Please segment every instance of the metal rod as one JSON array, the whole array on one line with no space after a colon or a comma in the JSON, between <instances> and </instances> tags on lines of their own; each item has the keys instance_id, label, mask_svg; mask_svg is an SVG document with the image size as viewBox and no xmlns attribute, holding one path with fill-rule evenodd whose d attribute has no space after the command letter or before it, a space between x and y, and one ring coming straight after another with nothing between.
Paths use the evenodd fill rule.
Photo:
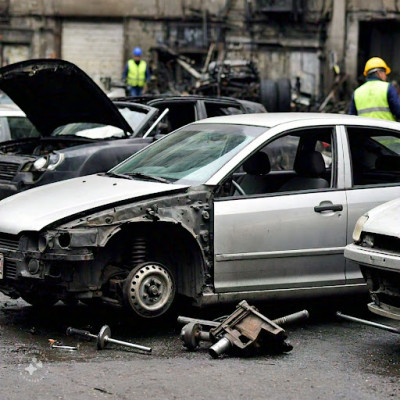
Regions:
<instances>
[{"instance_id":1,"label":"metal rod","mask_svg":"<svg viewBox=\"0 0 400 400\"><path fill-rule=\"evenodd\" d=\"M336 312L337 317L347 320L360 323L366 325L374 327L380 329L388 331L393 333L400 334L400 330L396 328L389 326L381 324L366 320L347 315L341 313L340 311Z\"/></svg>"},{"instance_id":2,"label":"metal rod","mask_svg":"<svg viewBox=\"0 0 400 400\"><path fill-rule=\"evenodd\" d=\"M169 110L167 107L156 120L146 132L143 136L143 138L146 138L151 132L154 128L161 120L169 111Z\"/></svg>"},{"instance_id":3,"label":"metal rod","mask_svg":"<svg viewBox=\"0 0 400 400\"><path fill-rule=\"evenodd\" d=\"M307 310L303 310L298 312L273 320L274 323L280 326L281 325L287 325L292 323L301 321L309 318L309 314Z\"/></svg>"},{"instance_id":4,"label":"metal rod","mask_svg":"<svg viewBox=\"0 0 400 400\"><path fill-rule=\"evenodd\" d=\"M187 324L192 322L211 327L216 327L220 325L221 323L219 322L207 320L200 319L187 317L183 316L179 316L177 320L178 323L181 324Z\"/></svg>"},{"instance_id":5,"label":"metal rod","mask_svg":"<svg viewBox=\"0 0 400 400\"><path fill-rule=\"evenodd\" d=\"M105 337L105 341L111 343L120 345L137 349L148 352L152 352L152 348L144 346L131 343L122 341L116 339L108 338L110 337Z\"/></svg>"}]
</instances>

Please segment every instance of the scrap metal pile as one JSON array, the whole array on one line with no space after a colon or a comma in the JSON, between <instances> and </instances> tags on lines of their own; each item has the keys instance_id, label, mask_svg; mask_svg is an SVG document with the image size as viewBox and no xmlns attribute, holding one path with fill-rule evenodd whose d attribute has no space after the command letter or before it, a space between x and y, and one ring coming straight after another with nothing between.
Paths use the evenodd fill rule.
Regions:
<instances>
[{"instance_id":1,"label":"scrap metal pile","mask_svg":"<svg viewBox=\"0 0 400 400\"><path fill-rule=\"evenodd\" d=\"M180 333L180 338L185 348L190 351L194 351L200 348L203 341L211 343L208 352L215 360L226 353L244 356L268 353L284 353L289 352L294 348L287 339L287 335L282 326L305 320L309 317L309 312L305 310L273 320L268 319L254 306L250 306L244 299L236 307L235 311L230 315L219 318L218 321L204 320L181 316L177 319L178 324L185 324ZM95 339L98 350L102 350L109 344L113 344L150 354L153 348L111 338L111 331L108 325L103 325L97 335L85 330L68 327L66 331L66 336L77 336L89 341ZM75 346L66 345L53 339L49 339L50 348L61 350L79 350L79 343Z\"/></svg>"},{"instance_id":2,"label":"scrap metal pile","mask_svg":"<svg viewBox=\"0 0 400 400\"><path fill-rule=\"evenodd\" d=\"M288 352L293 349L292 345L288 342L286 333L280 325L285 325L303 320L309 318L309 312L305 310L273 320L269 319L259 312L256 307L249 305L244 299L237 306L235 311L220 322L194 319L185 317L178 317L178 323L187 323L182 329L180 337L184 345L188 350L193 351L199 348L201 340L214 343L209 348L209 353L213 358L217 358L225 353L230 351L248 354L255 352ZM203 330L203 326L210 328L209 331Z\"/></svg>"}]
</instances>

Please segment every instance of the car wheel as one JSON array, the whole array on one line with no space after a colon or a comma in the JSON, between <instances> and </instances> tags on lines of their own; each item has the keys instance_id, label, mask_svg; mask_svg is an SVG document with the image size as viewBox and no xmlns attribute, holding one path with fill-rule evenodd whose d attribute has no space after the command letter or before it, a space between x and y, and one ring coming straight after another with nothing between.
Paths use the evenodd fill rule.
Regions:
<instances>
[{"instance_id":1,"label":"car wheel","mask_svg":"<svg viewBox=\"0 0 400 400\"><path fill-rule=\"evenodd\" d=\"M291 107L291 84L290 79L286 78L282 78L277 81L278 95L278 111L281 112L286 112L290 111Z\"/></svg>"},{"instance_id":2,"label":"car wheel","mask_svg":"<svg viewBox=\"0 0 400 400\"><path fill-rule=\"evenodd\" d=\"M155 318L160 316L169 310L174 300L176 292L174 277L167 267L162 264L154 262L146 262L138 265L130 272L123 285L123 295L125 304L141 317L148 318Z\"/></svg>"},{"instance_id":3,"label":"car wheel","mask_svg":"<svg viewBox=\"0 0 400 400\"><path fill-rule=\"evenodd\" d=\"M278 111L278 87L276 81L268 79L261 79L260 84L260 99L261 103L266 107L267 112L274 112Z\"/></svg>"},{"instance_id":4,"label":"car wheel","mask_svg":"<svg viewBox=\"0 0 400 400\"><path fill-rule=\"evenodd\" d=\"M21 298L31 305L35 307L38 307L42 308L44 307L49 308L53 306L58 300L56 296L48 294L41 294L35 293L29 292L31 293L25 293L21 295Z\"/></svg>"}]
</instances>

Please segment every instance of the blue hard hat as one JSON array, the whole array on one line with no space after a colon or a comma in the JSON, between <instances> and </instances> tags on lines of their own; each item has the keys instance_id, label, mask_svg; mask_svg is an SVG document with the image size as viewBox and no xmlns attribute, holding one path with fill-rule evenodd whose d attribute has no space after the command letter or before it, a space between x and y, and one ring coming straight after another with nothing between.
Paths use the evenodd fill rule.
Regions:
<instances>
[{"instance_id":1,"label":"blue hard hat","mask_svg":"<svg viewBox=\"0 0 400 400\"><path fill-rule=\"evenodd\" d=\"M136 56L141 56L142 54L142 49L139 47L135 47L133 50L133 55Z\"/></svg>"}]
</instances>

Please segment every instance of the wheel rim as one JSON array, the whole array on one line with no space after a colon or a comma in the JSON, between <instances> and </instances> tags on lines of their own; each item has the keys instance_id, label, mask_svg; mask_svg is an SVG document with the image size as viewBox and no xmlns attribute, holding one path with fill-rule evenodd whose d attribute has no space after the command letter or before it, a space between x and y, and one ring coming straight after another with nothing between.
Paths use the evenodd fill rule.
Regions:
<instances>
[{"instance_id":1,"label":"wheel rim","mask_svg":"<svg viewBox=\"0 0 400 400\"><path fill-rule=\"evenodd\" d=\"M132 270L127 279L125 286L125 295L132 309L138 314L144 317L155 317L164 313L169 307L174 299L175 291L175 287L171 273L163 265L152 263L148 263Z\"/></svg>"}]
</instances>

